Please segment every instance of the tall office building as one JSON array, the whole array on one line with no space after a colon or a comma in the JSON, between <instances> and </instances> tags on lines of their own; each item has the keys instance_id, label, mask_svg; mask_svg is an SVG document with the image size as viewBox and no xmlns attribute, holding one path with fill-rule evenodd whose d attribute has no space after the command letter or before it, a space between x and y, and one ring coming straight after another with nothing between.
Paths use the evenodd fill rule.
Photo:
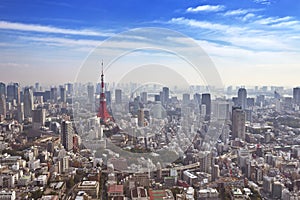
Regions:
<instances>
[{"instance_id":1,"label":"tall office building","mask_svg":"<svg viewBox=\"0 0 300 200\"><path fill-rule=\"evenodd\" d=\"M40 109L34 109L32 112L32 128L36 130L40 129L43 125L44 127L46 115L46 110L44 109L38 108Z\"/></svg>"},{"instance_id":2,"label":"tall office building","mask_svg":"<svg viewBox=\"0 0 300 200\"><path fill-rule=\"evenodd\" d=\"M0 96L3 94L6 98L6 87L5 83L1 82L0 83Z\"/></svg>"},{"instance_id":3,"label":"tall office building","mask_svg":"<svg viewBox=\"0 0 300 200\"><path fill-rule=\"evenodd\" d=\"M67 91L68 96L69 95L73 95L74 89L74 85L71 83L67 83L66 87Z\"/></svg>"},{"instance_id":4,"label":"tall office building","mask_svg":"<svg viewBox=\"0 0 300 200\"><path fill-rule=\"evenodd\" d=\"M1 119L0 121L6 117L6 99L4 94L0 95L0 119Z\"/></svg>"},{"instance_id":5,"label":"tall office building","mask_svg":"<svg viewBox=\"0 0 300 200\"><path fill-rule=\"evenodd\" d=\"M293 97L294 103L300 105L300 87L295 87L297 88L293 88Z\"/></svg>"},{"instance_id":6,"label":"tall office building","mask_svg":"<svg viewBox=\"0 0 300 200\"><path fill-rule=\"evenodd\" d=\"M13 102L14 99L18 105L20 102L20 87L18 83L11 83L13 84L9 84L7 87L7 99L9 102Z\"/></svg>"},{"instance_id":7,"label":"tall office building","mask_svg":"<svg viewBox=\"0 0 300 200\"><path fill-rule=\"evenodd\" d=\"M169 88L167 87L163 87L161 102L163 103L161 104L166 106L168 104L169 100Z\"/></svg>"},{"instance_id":8,"label":"tall office building","mask_svg":"<svg viewBox=\"0 0 300 200\"><path fill-rule=\"evenodd\" d=\"M93 104L95 101L94 93L95 95L94 85L88 85L87 88L88 99L88 103Z\"/></svg>"},{"instance_id":9,"label":"tall office building","mask_svg":"<svg viewBox=\"0 0 300 200\"><path fill-rule=\"evenodd\" d=\"M64 147L67 151L69 151L73 149L73 137L74 133L72 125L73 124L69 121L63 121L61 125L61 142Z\"/></svg>"},{"instance_id":10,"label":"tall office building","mask_svg":"<svg viewBox=\"0 0 300 200\"><path fill-rule=\"evenodd\" d=\"M241 109L238 107L234 107L232 111L232 138L234 139L238 138L242 140L245 140L245 124L246 116L245 111Z\"/></svg>"},{"instance_id":11,"label":"tall office building","mask_svg":"<svg viewBox=\"0 0 300 200\"><path fill-rule=\"evenodd\" d=\"M24 105L25 104L21 103L19 105L18 103L16 117L17 121L21 123L23 120L24 122Z\"/></svg>"},{"instance_id":12,"label":"tall office building","mask_svg":"<svg viewBox=\"0 0 300 200\"><path fill-rule=\"evenodd\" d=\"M66 101L66 90L64 86L60 86L60 102L61 102L65 103Z\"/></svg>"},{"instance_id":13,"label":"tall office building","mask_svg":"<svg viewBox=\"0 0 300 200\"><path fill-rule=\"evenodd\" d=\"M26 87L24 91L24 116L25 118L32 117L33 103L33 92L30 88Z\"/></svg>"},{"instance_id":14,"label":"tall office building","mask_svg":"<svg viewBox=\"0 0 300 200\"><path fill-rule=\"evenodd\" d=\"M121 104L122 102L122 90L120 89L116 89L115 92L115 103L117 104Z\"/></svg>"},{"instance_id":15,"label":"tall office building","mask_svg":"<svg viewBox=\"0 0 300 200\"><path fill-rule=\"evenodd\" d=\"M202 100L201 104L205 105L206 112L205 119L208 120L210 119L211 113L211 97L209 93L203 93L202 96Z\"/></svg>"},{"instance_id":16,"label":"tall office building","mask_svg":"<svg viewBox=\"0 0 300 200\"><path fill-rule=\"evenodd\" d=\"M201 104L201 97L199 93L195 93L193 96L194 103L198 105Z\"/></svg>"},{"instance_id":17,"label":"tall office building","mask_svg":"<svg viewBox=\"0 0 300 200\"><path fill-rule=\"evenodd\" d=\"M247 107L247 92L245 88L239 88L238 93L238 106L240 106L242 110L246 109Z\"/></svg>"},{"instance_id":18,"label":"tall office building","mask_svg":"<svg viewBox=\"0 0 300 200\"><path fill-rule=\"evenodd\" d=\"M182 99L182 104L185 105L189 104L190 102L190 94L186 93L184 93Z\"/></svg>"},{"instance_id":19,"label":"tall office building","mask_svg":"<svg viewBox=\"0 0 300 200\"><path fill-rule=\"evenodd\" d=\"M58 95L57 88L55 87L53 88L51 88L50 93L50 99L55 103L57 103Z\"/></svg>"}]
</instances>

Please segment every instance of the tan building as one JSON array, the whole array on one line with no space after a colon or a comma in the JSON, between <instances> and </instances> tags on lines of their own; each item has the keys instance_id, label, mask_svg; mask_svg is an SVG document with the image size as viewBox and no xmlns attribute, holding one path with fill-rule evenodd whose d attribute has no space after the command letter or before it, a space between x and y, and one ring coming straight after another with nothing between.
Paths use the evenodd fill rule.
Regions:
<instances>
[{"instance_id":1,"label":"tan building","mask_svg":"<svg viewBox=\"0 0 300 200\"><path fill-rule=\"evenodd\" d=\"M84 181L80 183L79 183L75 189L75 192L83 191L85 192L93 198L98 198L99 196L99 182L95 181Z\"/></svg>"}]
</instances>

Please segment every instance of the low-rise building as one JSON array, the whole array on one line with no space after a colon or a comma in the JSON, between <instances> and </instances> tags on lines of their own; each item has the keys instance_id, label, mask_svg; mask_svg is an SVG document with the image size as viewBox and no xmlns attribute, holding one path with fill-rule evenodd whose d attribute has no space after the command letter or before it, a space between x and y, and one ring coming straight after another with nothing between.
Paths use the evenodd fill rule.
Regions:
<instances>
[{"instance_id":1,"label":"low-rise building","mask_svg":"<svg viewBox=\"0 0 300 200\"><path fill-rule=\"evenodd\" d=\"M89 195L93 197L91 198L98 198L99 196L99 182L95 181L84 181L80 183L79 183L75 189L75 192L83 191L87 193Z\"/></svg>"}]
</instances>

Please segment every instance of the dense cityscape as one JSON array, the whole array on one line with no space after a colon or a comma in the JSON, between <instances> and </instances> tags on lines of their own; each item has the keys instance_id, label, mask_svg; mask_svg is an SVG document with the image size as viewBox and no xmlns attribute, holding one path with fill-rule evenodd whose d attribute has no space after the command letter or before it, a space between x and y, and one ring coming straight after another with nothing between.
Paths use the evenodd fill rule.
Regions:
<instances>
[{"instance_id":1,"label":"dense cityscape","mask_svg":"<svg viewBox=\"0 0 300 200\"><path fill-rule=\"evenodd\" d=\"M141 87L138 83L119 84L114 88L108 88L102 71L100 84L68 83L57 86L44 87L38 83L33 86L23 86L17 83L0 83L0 148L1 152L0 173L0 199L40 199L44 200L65 199L117 199L150 200L165 199L169 200L248 199L273 199L296 200L300 194L299 160L300 156L300 125L299 120L300 88L268 87L227 87L224 91L202 86L192 86L184 93L175 86L171 88L158 86L154 84Z\"/></svg>"},{"instance_id":2,"label":"dense cityscape","mask_svg":"<svg viewBox=\"0 0 300 200\"><path fill-rule=\"evenodd\" d=\"M128 1L108 0L73 1L65 0L32 0L28 1L0 0L0 200L300 200L300 85L299 81L300 67L300 0L177 0L132 0Z\"/></svg>"}]
</instances>

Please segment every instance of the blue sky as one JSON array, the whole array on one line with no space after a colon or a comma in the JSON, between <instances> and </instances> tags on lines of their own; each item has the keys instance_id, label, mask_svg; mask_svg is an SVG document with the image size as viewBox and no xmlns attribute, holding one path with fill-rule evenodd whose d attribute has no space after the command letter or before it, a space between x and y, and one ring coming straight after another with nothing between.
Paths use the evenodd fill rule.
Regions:
<instances>
[{"instance_id":1,"label":"blue sky","mask_svg":"<svg viewBox=\"0 0 300 200\"><path fill-rule=\"evenodd\" d=\"M121 1L117 0L85 1L48 1L38 0L24 1L2 0L0 4L0 80L5 82L16 81L25 84L31 84L37 81L46 84L74 81L79 68L93 49L103 41L120 33L134 28L149 27L160 27L174 30L194 39L207 53L213 61L225 85L274 85L295 86L299 85L300 63L300 2L296 0L162 0L135 0ZM129 39L118 44L113 48L125 48L138 42Z\"/></svg>"}]
</instances>

